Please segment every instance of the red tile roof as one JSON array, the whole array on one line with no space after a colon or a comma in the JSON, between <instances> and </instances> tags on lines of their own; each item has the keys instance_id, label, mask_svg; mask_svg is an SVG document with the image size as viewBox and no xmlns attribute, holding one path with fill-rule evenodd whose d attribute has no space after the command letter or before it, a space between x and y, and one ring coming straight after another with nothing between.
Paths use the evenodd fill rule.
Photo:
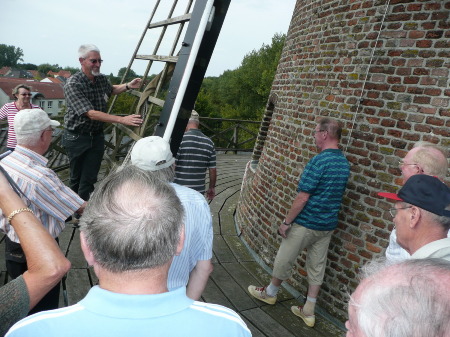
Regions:
<instances>
[{"instance_id":1,"label":"red tile roof","mask_svg":"<svg viewBox=\"0 0 450 337\"><path fill-rule=\"evenodd\" d=\"M0 77L0 88L8 95L10 99L15 99L12 95L12 89L16 86L20 84L24 84L31 87L31 92L38 92L44 95L45 99L64 99L63 87L62 83L49 83L34 81L26 81L25 79L7 78Z\"/></svg>"},{"instance_id":2,"label":"red tile roof","mask_svg":"<svg viewBox=\"0 0 450 337\"><path fill-rule=\"evenodd\" d=\"M7 72L11 70L11 69L12 68L8 67L5 66L1 68L0 71L0 76L4 76Z\"/></svg>"}]
</instances>

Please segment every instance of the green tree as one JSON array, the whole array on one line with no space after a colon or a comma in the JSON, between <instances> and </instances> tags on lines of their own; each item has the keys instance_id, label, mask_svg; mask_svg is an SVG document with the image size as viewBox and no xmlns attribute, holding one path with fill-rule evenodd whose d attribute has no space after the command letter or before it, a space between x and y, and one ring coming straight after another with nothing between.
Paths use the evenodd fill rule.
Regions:
<instances>
[{"instance_id":1,"label":"green tree","mask_svg":"<svg viewBox=\"0 0 450 337\"><path fill-rule=\"evenodd\" d=\"M17 64L17 68L25 70L37 70L37 65L29 63L20 63L22 64Z\"/></svg>"},{"instance_id":2,"label":"green tree","mask_svg":"<svg viewBox=\"0 0 450 337\"><path fill-rule=\"evenodd\" d=\"M81 69L79 68L67 66L62 69L63 70L71 72L72 75L79 71Z\"/></svg>"},{"instance_id":3,"label":"green tree","mask_svg":"<svg viewBox=\"0 0 450 337\"><path fill-rule=\"evenodd\" d=\"M45 76L47 76L47 73L50 71L57 72L61 70L61 67L57 64L51 65L47 63L46 63L38 66L37 70Z\"/></svg>"},{"instance_id":4,"label":"green tree","mask_svg":"<svg viewBox=\"0 0 450 337\"><path fill-rule=\"evenodd\" d=\"M12 46L13 45L0 44L0 67L6 66L9 67L16 67L19 61L23 61L22 57L24 56L23 51L21 48Z\"/></svg>"},{"instance_id":5,"label":"green tree","mask_svg":"<svg viewBox=\"0 0 450 337\"><path fill-rule=\"evenodd\" d=\"M125 81L129 81L137 77L140 77L131 69L130 69L127 74ZM120 68L118 72L118 76L121 80L123 76L124 75L127 68L125 67L121 68Z\"/></svg>"},{"instance_id":6,"label":"green tree","mask_svg":"<svg viewBox=\"0 0 450 337\"><path fill-rule=\"evenodd\" d=\"M204 116L220 116L226 118L249 119L249 120L260 119L263 115L266 103L270 93L271 87L285 41L285 34L275 34L269 46L265 44L258 50L254 50L246 55L237 69L225 71L221 76L205 78L198 96L196 106L197 111Z\"/></svg>"}]
</instances>

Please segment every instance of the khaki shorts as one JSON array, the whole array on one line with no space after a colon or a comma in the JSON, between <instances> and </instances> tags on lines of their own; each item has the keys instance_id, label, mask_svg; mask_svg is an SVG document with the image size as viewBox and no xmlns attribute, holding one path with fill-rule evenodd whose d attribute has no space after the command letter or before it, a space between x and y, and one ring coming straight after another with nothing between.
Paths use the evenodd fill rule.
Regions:
<instances>
[{"instance_id":1,"label":"khaki shorts","mask_svg":"<svg viewBox=\"0 0 450 337\"><path fill-rule=\"evenodd\" d=\"M283 239L277 254L274 265L273 276L281 280L287 280L291 275L293 266L299 254L307 247L306 266L308 285L321 285L323 281L325 271L328 249L333 231L320 231L308 229L299 225L293 224L286 239Z\"/></svg>"}]
</instances>

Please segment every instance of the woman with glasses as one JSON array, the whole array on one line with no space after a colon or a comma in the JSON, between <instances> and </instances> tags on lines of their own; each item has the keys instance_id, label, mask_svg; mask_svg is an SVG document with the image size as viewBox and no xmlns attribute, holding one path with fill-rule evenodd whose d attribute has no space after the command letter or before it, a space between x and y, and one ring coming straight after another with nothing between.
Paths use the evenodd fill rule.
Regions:
<instances>
[{"instance_id":1,"label":"woman with glasses","mask_svg":"<svg viewBox=\"0 0 450 337\"><path fill-rule=\"evenodd\" d=\"M31 104L31 88L28 86L23 84L19 84L12 90L12 94L16 101L5 104L0 110L0 120L7 118L8 122L8 130L7 149L13 152L17 144L16 135L14 129L14 118L17 113L18 112L25 109L37 109L41 107Z\"/></svg>"}]
</instances>

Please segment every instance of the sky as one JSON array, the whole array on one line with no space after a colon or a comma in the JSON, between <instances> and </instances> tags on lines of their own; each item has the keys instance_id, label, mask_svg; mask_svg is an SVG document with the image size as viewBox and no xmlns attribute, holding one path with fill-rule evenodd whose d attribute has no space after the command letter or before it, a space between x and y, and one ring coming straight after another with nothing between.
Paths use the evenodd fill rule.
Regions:
<instances>
[{"instance_id":1,"label":"sky","mask_svg":"<svg viewBox=\"0 0 450 337\"><path fill-rule=\"evenodd\" d=\"M112 73L116 76L119 69L128 65L135 49L153 10L156 0L123 1L119 0L0 0L0 11L2 15L0 22L0 44L12 45L23 50L23 62L39 65L44 63L57 64L62 67L79 67L77 51L80 44L91 43L97 45L101 51L103 62L101 72L108 75ZM243 57L253 50L258 50L264 44L270 44L274 33L287 33L296 0L232 0L207 71L205 76L220 76L224 71L238 68ZM148 32L138 54L152 54L159 32L152 33ZM169 7L174 0L162 0L152 22L167 18ZM138 75L144 73L148 61L134 60L132 68ZM174 13L179 15L184 12L188 0L180 0ZM169 46L162 45L158 54L165 55L172 43L172 38ZM156 73L163 64L153 67L151 73Z\"/></svg>"}]
</instances>

